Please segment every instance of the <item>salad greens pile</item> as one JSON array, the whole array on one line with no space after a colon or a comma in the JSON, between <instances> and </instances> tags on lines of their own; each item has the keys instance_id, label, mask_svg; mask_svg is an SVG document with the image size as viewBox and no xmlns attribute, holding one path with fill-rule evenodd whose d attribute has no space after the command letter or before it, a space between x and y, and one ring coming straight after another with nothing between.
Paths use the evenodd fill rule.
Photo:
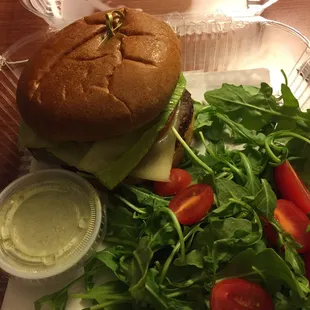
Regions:
<instances>
[{"instance_id":1,"label":"salad greens pile","mask_svg":"<svg viewBox=\"0 0 310 310\"><path fill-rule=\"evenodd\" d=\"M274 218L273 213L276 206L277 195L272 175L272 168L287 159L298 167L310 167L310 111L302 112L296 99L286 83L282 84L280 97L274 97L272 88L263 82L260 88L223 84L222 88L206 92L204 105L195 103L195 144L189 147L174 130L177 137L187 151L181 167L189 172L196 183L206 183L213 187L215 195L215 205L202 221L192 226L182 226L168 206L170 198L157 196L147 187L123 184L113 192L108 192L108 228L105 240L107 247L92 258L85 267L83 278L85 291L72 296L90 301L89 309L184 309L210 309L210 295L213 286L221 280L231 278L241 278L260 284L272 296L275 310L310 309L310 287L306 278L303 260L296 250L300 247L289 234L284 232ZM54 309L65 309L71 284L60 291L42 298L34 303L37 310L47 303ZM263 229L265 219L271 223L279 237L278 246L269 247ZM108 269L112 274L111 279L102 284L98 284L98 279L107 274Z\"/></svg>"}]
</instances>

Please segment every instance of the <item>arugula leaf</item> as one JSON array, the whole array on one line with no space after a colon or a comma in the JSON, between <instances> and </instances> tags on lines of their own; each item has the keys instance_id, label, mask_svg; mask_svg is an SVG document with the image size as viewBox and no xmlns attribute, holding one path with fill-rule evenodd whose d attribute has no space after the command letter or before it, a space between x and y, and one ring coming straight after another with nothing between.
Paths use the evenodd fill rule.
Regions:
<instances>
[{"instance_id":1,"label":"arugula leaf","mask_svg":"<svg viewBox=\"0 0 310 310\"><path fill-rule=\"evenodd\" d=\"M199 131L206 127L211 127L213 123L214 119L214 110L212 107L208 106L199 110L195 119L195 131Z\"/></svg>"},{"instance_id":2,"label":"arugula leaf","mask_svg":"<svg viewBox=\"0 0 310 310\"><path fill-rule=\"evenodd\" d=\"M214 243L216 239L216 234L214 230L212 229L211 225L207 225L204 229L199 231L196 235L196 237L193 242L193 249L199 249L204 256L205 257L203 257L205 261L208 261L208 258L210 258L212 264L217 263L213 258L213 255Z\"/></svg>"},{"instance_id":3,"label":"arugula leaf","mask_svg":"<svg viewBox=\"0 0 310 310\"><path fill-rule=\"evenodd\" d=\"M246 190L252 195L255 195L259 189L260 187L259 180L255 174L254 173L252 168L251 161L241 152L239 152L240 160L243 166L247 176L247 181L245 185Z\"/></svg>"},{"instance_id":4,"label":"arugula leaf","mask_svg":"<svg viewBox=\"0 0 310 310\"><path fill-rule=\"evenodd\" d=\"M95 257L111 270L115 275L117 278L123 282L127 282L127 276L128 276L126 271L122 270L121 266L119 262L121 261L123 257L128 256L132 256L132 252L130 251L125 250L124 247L120 246L113 246L115 247L110 247L101 251L97 253Z\"/></svg>"},{"instance_id":5,"label":"arugula leaf","mask_svg":"<svg viewBox=\"0 0 310 310\"><path fill-rule=\"evenodd\" d=\"M165 294L158 284L158 279L159 272L154 268L150 268L147 274L146 285L146 289L145 300L150 304L157 310L167 309L172 310L178 310L180 309L185 310L189 310L193 309L193 303L189 301L183 300L179 300L175 298L173 293L169 294Z\"/></svg>"},{"instance_id":6,"label":"arugula leaf","mask_svg":"<svg viewBox=\"0 0 310 310\"><path fill-rule=\"evenodd\" d=\"M222 88L211 91L205 92L205 99L211 106L215 107L219 114L225 114L229 117L232 117L234 112L238 111L238 117L242 116L242 124L249 129L261 130L263 127L271 121L278 123L285 122L290 127L285 129L298 127L302 129L306 127L309 131L310 119L308 112L301 112L297 104L296 100L287 86L282 86L282 89L285 103L282 107L278 104L276 99L272 94L272 89L267 83L262 83L258 94L254 95L241 86L236 86L227 84L223 84ZM232 120L237 120L233 118Z\"/></svg>"},{"instance_id":7,"label":"arugula leaf","mask_svg":"<svg viewBox=\"0 0 310 310\"><path fill-rule=\"evenodd\" d=\"M184 260L182 260L179 258L174 261L174 264L177 266L185 266L189 265L197 267L202 269L204 266L204 262L203 255L199 250L195 249L194 249L186 255Z\"/></svg>"},{"instance_id":8,"label":"arugula leaf","mask_svg":"<svg viewBox=\"0 0 310 310\"><path fill-rule=\"evenodd\" d=\"M267 124L272 120L273 116L256 109L250 109L244 108L242 115L242 124L247 128L253 130L260 130ZM252 105L266 109L270 109L270 107L275 108L277 106L275 97L272 94L273 90L268 84L262 83L260 88L256 95L251 97L248 103Z\"/></svg>"},{"instance_id":9,"label":"arugula leaf","mask_svg":"<svg viewBox=\"0 0 310 310\"><path fill-rule=\"evenodd\" d=\"M243 104L247 103L250 98L251 98L251 94L242 87L244 86L236 86L224 83L220 89L211 90L206 92L204 96L207 103L216 108L217 110L225 113L228 112L236 111L241 109Z\"/></svg>"},{"instance_id":10,"label":"arugula leaf","mask_svg":"<svg viewBox=\"0 0 310 310\"><path fill-rule=\"evenodd\" d=\"M145 226L144 234L148 235L150 239L150 246L153 251L156 251L164 247L177 244L178 239L178 235L174 226L168 214L163 214L158 211L152 214L149 218L146 223L146 228Z\"/></svg>"},{"instance_id":11,"label":"arugula leaf","mask_svg":"<svg viewBox=\"0 0 310 310\"><path fill-rule=\"evenodd\" d=\"M52 310L65 310L68 299L68 287L70 286L65 286L62 290L52 294L48 295L45 296L36 301L35 300L34 307L35 305L35 310L41 310L43 306L48 305L51 309Z\"/></svg>"},{"instance_id":12,"label":"arugula leaf","mask_svg":"<svg viewBox=\"0 0 310 310\"><path fill-rule=\"evenodd\" d=\"M225 115L220 113L216 113L216 116L228 126L231 130L233 134L232 136L235 138L237 143L245 143L252 144L260 146L263 146L266 138L264 134L260 133L256 134L255 131L247 129L245 126L240 123L235 122Z\"/></svg>"},{"instance_id":13,"label":"arugula leaf","mask_svg":"<svg viewBox=\"0 0 310 310\"><path fill-rule=\"evenodd\" d=\"M108 301L117 299L122 301L123 299L124 303L129 303L133 302L131 297L128 293L128 286L122 282L120 281L111 281L103 284L99 286L97 286L90 290L89 292L81 294L74 294L73 297L78 298L89 300L96 300L97 304L102 304Z\"/></svg>"},{"instance_id":14,"label":"arugula leaf","mask_svg":"<svg viewBox=\"0 0 310 310\"><path fill-rule=\"evenodd\" d=\"M248 247L255 247L262 237L262 227L258 216L250 206L240 200L231 198L231 203L226 206L218 208L212 211L208 217L210 224L208 229L212 236L212 254L210 258L214 260L216 264L221 263L226 263L231 260L234 256Z\"/></svg>"},{"instance_id":15,"label":"arugula leaf","mask_svg":"<svg viewBox=\"0 0 310 310\"><path fill-rule=\"evenodd\" d=\"M267 164L268 160L268 158L265 153L264 150L255 148L255 147L248 145L247 145L243 151L242 149L242 153L244 153L248 159L250 161L252 170L254 174L259 175L263 172Z\"/></svg>"},{"instance_id":16,"label":"arugula leaf","mask_svg":"<svg viewBox=\"0 0 310 310\"><path fill-rule=\"evenodd\" d=\"M289 264L291 268L297 275L304 276L305 274L305 266L303 260L300 255L299 255L295 249L287 245L285 247L285 261Z\"/></svg>"},{"instance_id":17,"label":"arugula leaf","mask_svg":"<svg viewBox=\"0 0 310 310\"><path fill-rule=\"evenodd\" d=\"M255 86L248 85L244 85L241 87L243 87L245 91L246 91L252 96L253 96L257 95L260 90L261 89Z\"/></svg>"},{"instance_id":18,"label":"arugula leaf","mask_svg":"<svg viewBox=\"0 0 310 310\"><path fill-rule=\"evenodd\" d=\"M137 248L133 253L133 258L130 267L129 271L128 278L130 285L129 291L133 298L138 301L143 301L145 297L146 284L148 271L152 258L154 254L153 250L151 248L151 241L149 237L145 236L140 239L139 244Z\"/></svg>"},{"instance_id":19,"label":"arugula leaf","mask_svg":"<svg viewBox=\"0 0 310 310\"><path fill-rule=\"evenodd\" d=\"M301 289L299 283L294 275L290 269L280 256L272 249L266 249L266 250L257 254L254 261L254 266L262 272L265 276L266 280L266 284L270 292L276 293L280 291L281 285L285 285L290 288L292 292L296 294L301 298L306 297L304 293Z\"/></svg>"},{"instance_id":20,"label":"arugula leaf","mask_svg":"<svg viewBox=\"0 0 310 310\"><path fill-rule=\"evenodd\" d=\"M195 119L196 117L199 113L200 111L206 107L206 105L200 102L193 100L194 109L194 113Z\"/></svg>"},{"instance_id":21,"label":"arugula leaf","mask_svg":"<svg viewBox=\"0 0 310 310\"><path fill-rule=\"evenodd\" d=\"M226 267L216 274L216 278L218 281L229 278L242 278L257 274L257 273L253 268L253 262L255 258L256 254L254 250L250 248L249 248L245 250L236 255L226 266Z\"/></svg>"},{"instance_id":22,"label":"arugula leaf","mask_svg":"<svg viewBox=\"0 0 310 310\"><path fill-rule=\"evenodd\" d=\"M223 168L230 169L232 173L236 175L236 177L243 181L245 180L245 176L240 169L239 169L233 164L228 156L226 156L224 147L219 149L220 148L216 146L222 144L219 142L215 144L208 144L205 140L204 136L201 131L200 134L201 140L206 150L206 153L210 156L219 164L221 163L223 166Z\"/></svg>"},{"instance_id":23,"label":"arugula leaf","mask_svg":"<svg viewBox=\"0 0 310 310\"><path fill-rule=\"evenodd\" d=\"M260 191L259 191L255 197L253 204L261 214L269 220L274 220L274 211L276 207L276 204L277 198L271 187L268 182L264 179L262 179L261 182L262 186Z\"/></svg>"},{"instance_id":24,"label":"arugula leaf","mask_svg":"<svg viewBox=\"0 0 310 310\"><path fill-rule=\"evenodd\" d=\"M232 198L238 199L242 200L244 197L248 195L248 192L241 186L230 180L223 179L219 179L216 183L218 191L218 199L220 206L226 206L230 203L229 199Z\"/></svg>"},{"instance_id":25,"label":"arugula leaf","mask_svg":"<svg viewBox=\"0 0 310 310\"><path fill-rule=\"evenodd\" d=\"M205 170L201 169L201 167L197 165L194 164L188 168L184 169L191 175L192 179L192 183L197 183L195 184L201 183L206 184L210 184L211 181L212 183L212 178ZM198 157L202 158L202 156L200 156Z\"/></svg>"},{"instance_id":26,"label":"arugula leaf","mask_svg":"<svg viewBox=\"0 0 310 310\"><path fill-rule=\"evenodd\" d=\"M210 142L208 145L209 149L213 150L211 151L213 152L219 156L223 156L223 157L227 155L227 151L223 140L220 140L215 143Z\"/></svg>"},{"instance_id":27,"label":"arugula leaf","mask_svg":"<svg viewBox=\"0 0 310 310\"><path fill-rule=\"evenodd\" d=\"M58 291L48 295L46 295L39 299L34 302L35 310L41 310L45 305L49 306L51 310L64 310L66 309L66 305L69 297L68 292L69 288L70 288L84 276L81 276L67 285L62 289Z\"/></svg>"},{"instance_id":28,"label":"arugula leaf","mask_svg":"<svg viewBox=\"0 0 310 310\"><path fill-rule=\"evenodd\" d=\"M113 235L113 237L119 239L126 238L125 240L131 241L135 243L139 234L140 230L140 222L134 219L132 213L126 208L122 206L114 199L110 198L110 203L115 202L113 207L109 208L108 213L108 219L109 217L108 224L107 235L109 236Z\"/></svg>"},{"instance_id":29,"label":"arugula leaf","mask_svg":"<svg viewBox=\"0 0 310 310\"><path fill-rule=\"evenodd\" d=\"M122 184L123 187L130 192L135 195L136 200L139 204L140 205L146 207L151 207L153 211L157 211L159 209L166 207L168 207L169 201L169 199L161 197L146 189L141 187L133 186L135 185Z\"/></svg>"},{"instance_id":30,"label":"arugula leaf","mask_svg":"<svg viewBox=\"0 0 310 310\"><path fill-rule=\"evenodd\" d=\"M105 268L105 266L99 261L93 258L91 258L86 264L84 267L84 283L86 292L89 292L95 285L95 275L98 271L99 272Z\"/></svg>"},{"instance_id":31,"label":"arugula leaf","mask_svg":"<svg viewBox=\"0 0 310 310\"><path fill-rule=\"evenodd\" d=\"M215 241L215 244L225 244L232 247L239 247L252 246L261 239L262 234L260 230L255 231L252 222L246 219L228 218L222 221L212 221L212 228L216 233L217 241Z\"/></svg>"},{"instance_id":32,"label":"arugula leaf","mask_svg":"<svg viewBox=\"0 0 310 310\"><path fill-rule=\"evenodd\" d=\"M262 108L270 109L277 109L277 106L276 99L273 95L273 90L268 84L263 82L261 85L258 93L250 98L249 103L251 105L256 105ZM256 110L259 111L261 110Z\"/></svg>"},{"instance_id":33,"label":"arugula leaf","mask_svg":"<svg viewBox=\"0 0 310 310\"><path fill-rule=\"evenodd\" d=\"M285 107L294 108L300 109L299 108L299 104L298 100L297 100L288 86L284 84L282 84L281 87L281 91L284 104Z\"/></svg>"},{"instance_id":34,"label":"arugula leaf","mask_svg":"<svg viewBox=\"0 0 310 310\"><path fill-rule=\"evenodd\" d=\"M251 249L247 249L240 253L233 258L227 266L216 275L217 280L221 280L223 278L246 277L257 275L263 276L264 283L270 292L275 293L280 292L283 285L290 289L295 296L302 299L305 295L298 280L284 261L273 249L266 249L260 252L256 253Z\"/></svg>"},{"instance_id":35,"label":"arugula leaf","mask_svg":"<svg viewBox=\"0 0 310 310\"><path fill-rule=\"evenodd\" d=\"M283 310L302 309L304 310L309 309L310 304L309 303L309 299L299 299L297 298L284 296L282 293L278 292L274 295L273 303L274 303L275 310Z\"/></svg>"},{"instance_id":36,"label":"arugula leaf","mask_svg":"<svg viewBox=\"0 0 310 310\"><path fill-rule=\"evenodd\" d=\"M219 120L220 119L216 117L214 108L210 106L208 106L200 110L195 119L194 130L194 131L197 135L201 130L203 132L204 136L208 139L212 141L217 141L221 139L222 139L224 127L224 123Z\"/></svg>"},{"instance_id":37,"label":"arugula leaf","mask_svg":"<svg viewBox=\"0 0 310 310\"><path fill-rule=\"evenodd\" d=\"M69 297L69 290L77 283L84 279L84 284L88 280L93 281L93 277L97 272L100 273L105 266L101 264L97 264L96 260L92 258L86 265L84 269L86 273L68 284L60 290L48 295L46 295L39 299L34 302L35 310L41 310L42 307L49 306L49 309L54 310L65 310ZM88 284L84 286L89 287Z\"/></svg>"},{"instance_id":38,"label":"arugula leaf","mask_svg":"<svg viewBox=\"0 0 310 310\"><path fill-rule=\"evenodd\" d=\"M169 254L164 263L162 268L159 280L159 282L161 285L164 281L166 277L166 275L169 269L171 264L173 261L177 253L178 253L182 246L182 240L179 240L177 244L173 247L173 249ZM202 230L200 226L200 224L198 224L189 229L189 230L186 234L183 239L184 245L186 241L196 235L196 233L201 232ZM183 261L184 259L185 255L182 259Z\"/></svg>"},{"instance_id":39,"label":"arugula leaf","mask_svg":"<svg viewBox=\"0 0 310 310\"><path fill-rule=\"evenodd\" d=\"M223 136L224 124L217 116L217 118L215 117L211 127L204 131L206 135L206 138L212 141L219 141Z\"/></svg>"}]
</instances>

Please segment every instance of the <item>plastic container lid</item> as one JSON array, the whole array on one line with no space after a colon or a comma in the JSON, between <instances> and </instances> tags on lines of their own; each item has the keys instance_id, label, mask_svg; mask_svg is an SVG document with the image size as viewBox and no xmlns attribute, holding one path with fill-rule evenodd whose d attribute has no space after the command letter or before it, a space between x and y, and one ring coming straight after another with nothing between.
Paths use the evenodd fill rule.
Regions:
<instances>
[{"instance_id":1,"label":"plastic container lid","mask_svg":"<svg viewBox=\"0 0 310 310\"><path fill-rule=\"evenodd\" d=\"M100 237L100 230L102 218L102 206L98 195L94 188L85 180L72 172L56 169L43 170L25 175L8 186L0 195L0 268L12 275L21 278L31 280L40 280L56 276L75 267L79 267L96 250ZM103 223L105 223L105 213L103 213Z\"/></svg>"},{"instance_id":2,"label":"plastic container lid","mask_svg":"<svg viewBox=\"0 0 310 310\"><path fill-rule=\"evenodd\" d=\"M263 10L279 0L210 0L206 1L200 0L172 0L168 1L148 0L128 0L124 1L118 0L19 0L28 10L44 19L49 24L59 29L75 20L91 14L97 11L103 11L125 6L133 8L141 9L146 12L155 15L172 14L170 13L178 12L183 16L194 13L207 14L212 14L219 12L230 17L239 16L247 17L261 14Z\"/></svg>"}]
</instances>

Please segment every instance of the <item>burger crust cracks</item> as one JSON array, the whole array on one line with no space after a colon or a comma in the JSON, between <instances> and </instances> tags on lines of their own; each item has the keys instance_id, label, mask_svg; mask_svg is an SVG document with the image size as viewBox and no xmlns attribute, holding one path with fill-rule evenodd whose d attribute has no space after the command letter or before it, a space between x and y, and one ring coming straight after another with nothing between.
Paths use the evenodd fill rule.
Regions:
<instances>
[{"instance_id":1,"label":"burger crust cracks","mask_svg":"<svg viewBox=\"0 0 310 310\"><path fill-rule=\"evenodd\" d=\"M181 55L177 37L169 26L163 22L147 14L131 9L123 8L125 16L122 27L115 35L103 44L103 37L106 32L105 12L100 12L77 21L65 28L48 40L29 63L23 72L19 81L17 92L17 103L22 117L26 124L41 136L46 139L57 142L73 140L78 141L94 141L108 138L133 131L154 120L166 106L177 83L181 69Z\"/></svg>"}]
</instances>

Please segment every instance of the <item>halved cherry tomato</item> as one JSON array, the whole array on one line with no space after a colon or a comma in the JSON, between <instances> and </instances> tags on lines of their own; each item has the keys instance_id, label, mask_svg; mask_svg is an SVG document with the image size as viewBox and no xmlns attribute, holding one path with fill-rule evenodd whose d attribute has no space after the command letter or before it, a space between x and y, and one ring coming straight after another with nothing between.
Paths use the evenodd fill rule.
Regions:
<instances>
[{"instance_id":1,"label":"halved cherry tomato","mask_svg":"<svg viewBox=\"0 0 310 310\"><path fill-rule=\"evenodd\" d=\"M277 220L283 229L285 231L293 236L296 242L297 242L303 247L296 250L300 253L306 252L310 250L310 233L306 231L310 221L306 215L298 208L291 202L286 200L281 199L277 201L277 205L274 214L275 219Z\"/></svg>"},{"instance_id":2,"label":"halved cherry tomato","mask_svg":"<svg viewBox=\"0 0 310 310\"><path fill-rule=\"evenodd\" d=\"M277 233L275 229L272 225L265 217L261 217L262 226L264 234L267 240L267 243L269 247L276 247L278 242L278 237Z\"/></svg>"},{"instance_id":3,"label":"halved cherry tomato","mask_svg":"<svg viewBox=\"0 0 310 310\"><path fill-rule=\"evenodd\" d=\"M288 200L292 202L306 214L310 213L310 194L309 192L303 183L299 178L296 172L289 162L285 161L284 163L276 167L274 173L275 180L278 188L283 198Z\"/></svg>"},{"instance_id":4,"label":"halved cherry tomato","mask_svg":"<svg viewBox=\"0 0 310 310\"><path fill-rule=\"evenodd\" d=\"M273 310L274 308L271 297L269 295L263 288L258 285L239 278L234 278L221 281L215 285L212 291L211 298L211 310Z\"/></svg>"},{"instance_id":5,"label":"halved cherry tomato","mask_svg":"<svg viewBox=\"0 0 310 310\"><path fill-rule=\"evenodd\" d=\"M154 185L154 192L159 195L162 196L171 196L176 194L188 187L192 180L190 174L184 170L183 169L173 168L170 173L170 181L168 182L155 182Z\"/></svg>"},{"instance_id":6,"label":"halved cherry tomato","mask_svg":"<svg viewBox=\"0 0 310 310\"><path fill-rule=\"evenodd\" d=\"M213 204L214 198L214 194L212 189L210 186L203 184L196 184L188 187L183 191L177 194L170 202L169 207L175 214L181 224L186 225L192 225L200 221L207 213L211 208Z\"/></svg>"}]
</instances>

